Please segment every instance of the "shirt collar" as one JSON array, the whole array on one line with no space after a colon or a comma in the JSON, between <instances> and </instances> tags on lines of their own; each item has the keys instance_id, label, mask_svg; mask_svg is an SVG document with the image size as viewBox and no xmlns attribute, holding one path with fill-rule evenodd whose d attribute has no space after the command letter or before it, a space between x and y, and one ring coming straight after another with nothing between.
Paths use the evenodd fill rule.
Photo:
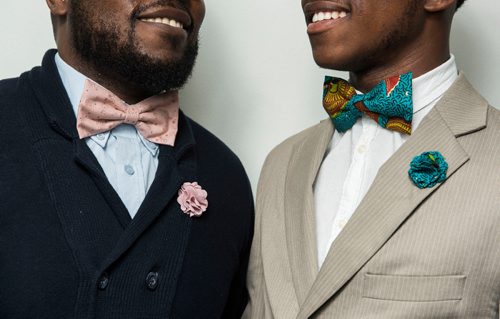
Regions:
<instances>
[{"instance_id":1,"label":"shirt collar","mask_svg":"<svg viewBox=\"0 0 500 319\"><path fill-rule=\"evenodd\" d=\"M83 94L85 82L88 78L68 64L60 57L59 53L56 53L55 58L55 62L63 84L70 100L75 116L77 115L80 101ZM88 137L91 139L97 144L103 148L105 148L110 136L110 131L98 134ZM140 134L138 133L139 138L148 151L155 157L159 149L158 145L147 140Z\"/></svg>"},{"instance_id":2,"label":"shirt collar","mask_svg":"<svg viewBox=\"0 0 500 319\"><path fill-rule=\"evenodd\" d=\"M455 58L452 54L449 59L444 63L436 68L414 79L412 83L413 89L413 113L417 113L424 108L429 105L434 101L440 98L451 86L458 76L458 70L455 62Z\"/></svg>"},{"instance_id":3,"label":"shirt collar","mask_svg":"<svg viewBox=\"0 0 500 319\"><path fill-rule=\"evenodd\" d=\"M73 109L75 116L78 112L79 103L83 93L86 77L82 74L69 65L64 61L62 59L58 53L56 53L55 58L55 62L60 76L63 84L67 93Z\"/></svg>"},{"instance_id":4,"label":"shirt collar","mask_svg":"<svg viewBox=\"0 0 500 319\"><path fill-rule=\"evenodd\" d=\"M412 120L413 131L418 126L423 119L430 111L436 103L452 85L458 77L458 70L456 64L454 55L451 54L449 59L447 61L436 68L412 80L413 119ZM364 94L357 90L355 91L359 94Z\"/></svg>"}]
</instances>

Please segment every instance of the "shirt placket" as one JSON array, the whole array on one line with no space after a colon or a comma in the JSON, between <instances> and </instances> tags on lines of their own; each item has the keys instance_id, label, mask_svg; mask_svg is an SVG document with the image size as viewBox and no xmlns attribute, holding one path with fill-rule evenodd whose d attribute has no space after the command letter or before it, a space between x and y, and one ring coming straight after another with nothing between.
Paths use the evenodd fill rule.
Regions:
<instances>
[{"instance_id":1,"label":"shirt placket","mask_svg":"<svg viewBox=\"0 0 500 319\"><path fill-rule=\"evenodd\" d=\"M329 247L345 226L359 204L360 200L364 194L363 193L362 186L366 177L365 170L367 162L369 147L375 136L377 131L377 124L370 119L362 118L362 125L363 127L361 136L353 149L352 160L345 180L337 214L333 222L332 231L329 242Z\"/></svg>"},{"instance_id":2,"label":"shirt placket","mask_svg":"<svg viewBox=\"0 0 500 319\"><path fill-rule=\"evenodd\" d=\"M118 194L129 211L131 217L134 217L145 195L143 176L140 156L141 152L139 148L139 144L135 136L131 136L131 138L121 136L117 136L117 158L116 156L117 164L115 167L116 171L117 181L116 185Z\"/></svg>"}]
</instances>

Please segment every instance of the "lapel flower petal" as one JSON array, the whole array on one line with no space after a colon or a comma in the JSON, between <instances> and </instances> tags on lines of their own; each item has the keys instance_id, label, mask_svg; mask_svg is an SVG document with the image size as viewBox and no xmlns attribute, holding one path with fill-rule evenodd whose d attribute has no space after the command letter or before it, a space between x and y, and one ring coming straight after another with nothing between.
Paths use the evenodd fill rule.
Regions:
<instances>
[{"instance_id":1,"label":"lapel flower petal","mask_svg":"<svg viewBox=\"0 0 500 319\"><path fill-rule=\"evenodd\" d=\"M185 182L181 187L178 192L178 196L177 201L180 205L181 210L185 213L192 217L198 217L202 215L206 210L208 206L207 193L197 182Z\"/></svg>"},{"instance_id":2,"label":"lapel flower petal","mask_svg":"<svg viewBox=\"0 0 500 319\"><path fill-rule=\"evenodd\" d=\"M408 172L411 179L416 186L421 189L434 187L437 183L441 183L445 181L448 167L448 165L441 153L436 151L428 151L430 152L425 152L418 156L414 157L410 164L410 168Z\"/></svg>"}]
</instances>

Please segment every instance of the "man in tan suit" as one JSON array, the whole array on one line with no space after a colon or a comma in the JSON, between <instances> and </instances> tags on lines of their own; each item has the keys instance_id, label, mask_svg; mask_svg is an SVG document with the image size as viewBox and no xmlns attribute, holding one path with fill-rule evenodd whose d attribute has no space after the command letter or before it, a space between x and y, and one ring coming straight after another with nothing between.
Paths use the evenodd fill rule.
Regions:
<instances>
[{"instance_id":1,"label":"man in tan suit","mask_svg":"<svg viewBox=\"0 0 500 319\"><path fill-rule=\"evenodd\" d=\"M352 128L341 130L333 122L338 114L290 138L274 149L265 162L258 187L255 237L253 242L248 279L250 299L244 318L268 318L498 318L500 294L500 113L475 91L462 73L458 72L453 55L449 51L449 33L455 11L463 4L464 0L302 0L309 35L315 61L320 67L350 71L350 83L359 95L369 91L384 79L412 72L411 91L403 92L413 103L410 109L411 124L410 135L387 129L365 114L355 120ZM424 170L418 174L424 163L439 173L435 179ZM420 154L422 162L416 162L417 173L409 170L411 162ZM333 86L325 85L326 97ZM427 178L430 183L418 183Z\"/></svg>"}]
</instances>

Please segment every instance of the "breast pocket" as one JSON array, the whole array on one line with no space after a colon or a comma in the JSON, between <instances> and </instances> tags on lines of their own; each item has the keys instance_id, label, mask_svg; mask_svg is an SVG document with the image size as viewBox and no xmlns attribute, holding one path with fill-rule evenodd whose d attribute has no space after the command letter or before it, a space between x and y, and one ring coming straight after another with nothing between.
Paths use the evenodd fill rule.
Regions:
<instances>
[{"instance_id":1,"label":"breast pocket","mask_svg":"<svg viewBox=\"0 0 500 319\"><path fill-rule=\"evenodd\" d=\"M411 276L391 275L365 274L363 286L363 297L373 299L399 301L420 302L454 301L462 299L466 278L466 276L462 275L428 276Z\"/></svg>"}]
</instances>

